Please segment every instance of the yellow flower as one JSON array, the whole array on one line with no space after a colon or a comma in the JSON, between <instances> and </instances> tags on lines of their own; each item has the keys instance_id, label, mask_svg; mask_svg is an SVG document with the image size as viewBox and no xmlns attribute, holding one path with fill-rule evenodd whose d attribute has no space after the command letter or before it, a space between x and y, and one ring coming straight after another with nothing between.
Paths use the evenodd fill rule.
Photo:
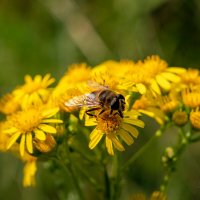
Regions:
<instances>
[{"instance_id":1,"label":"yellow flower","mask_svg":"<svg viewBox=\"0 0 200 200\"><path fill-rule=\"evenodd\" d=\"M118 150L120 151L124 151L125 150L124 146L120 143L119 136L127 145L131 145L134 141L133 137L134 138L137 138L138 135L138 131L133 125L140 127L144 127L144 125L143 121L139 120L138 117L140 114L136 111L125 112L124 114L124 118L122 118L116 113L114 113L111 117L110 115L110 111L108 110L101 114L102 115L97 115L96 121L94 121L94 118L90 118L86 119L86 125L90 126L91 125L97 124L96 128L94 129L90 135L89 149L94 149L105 134L105 141L107 150L110 155L114 155L114 151L113 146Z\"/></svg>"},{"instance_id":2,"label":"yellow flower","mask_svg":"<svg viewBox=\"0 0 200 200\"><path fill-rule=\"evenodd\" d=\"M48 74L43 77L41 75L37 75L32 79L33 78L29 75L26 75L25 78L25 84L19 87L13 91L14 99L21 104L23 108L26 108L28 106L35 105L39 105L43 103L46 103L50 94L50 91L48 87L55 81L55 79L50 77L50 74Z\"/></svg>"},{"instance_id":3,"label":"yellow flower","mask_svg":"<svg viewBox=\"0 0 200 200\"><path fill-rule=\"evenodd\" d=\"M75 64L70 66L66 74L62 77L57 85L52 92L52 93L49 99L50 104L52 104L60 107L61 110L65 110L67 108L63 107L64 103L65 102L75 96L77 96L85 93L90 92L87 82L92 79L90 77L91 68L86 65L85 63L80 63L82 64Z\"/></svg>"},{"instance_id":4,"label":"yellow flower","mask_svg":"<svg viewBox=\"0 0 200 200\"><path fill-rule=\"evenodd\" d=\"M160 108L164 113L168 113L174 111L180 104L180 102L173 96L169 94L167 95L162 96L158 96L155 98L155 102L156 100Z\"/></svg>"},{"instance_id":5,"label":"yellow flower","mask_svg":"<svg viewBox=\"0 0 200 200\"><path fill-rule=\"evenodd\" d=\"M197 108L191 111L190 114L190 121L193 127L197 129L200 129L200 114L199 107L197 107Z\"/></svg>"},{"instance_id":6,"label":"yellow flower","mask_svg":"<svg viewBox=\"0 0 200 200\"><path fill-rule=\"evenodd\" d=\"M68 83L74 84L82 82L84 82L90 79L91 68L85 63L81 63L79 64L73 64L70 66L69 67L65 75L61 78L60 83L61 84L66 83L70 84Z\"/></svg>"},{"instance_id":7,"label":"yellow flower","mask_svg":"<svg viewBox=\"0 0 200 200\"><path fill-rule=\"evenodd\" d=\"M188 88L183 89L182 93L181 91L182 100L184 104L185 105L189 107L194 108L198 106L200 106L200 87L192 87Z\"/></svg>"},{"instance_id":8,"label":"yellow flower","mask_svg":"<svg viewBox=\"0 0 200 200\"><path fill-rule=\"evenodd\" d=\"M154 191L156 192L153 192L149 198L145 195L141 193L133 195L130 197L130 200L167 200L167 199L166 195L159 191Z\"/></svg>"},{"instance_id":9,"label":"yellow flower","mask_svg":"<svg viewBox=\"0 0 200 200\"><path fill-rule=\"evenodd\" d=\"M184 73L180 74L181 82L182 86L183 84L187 87L192 85L196 85L200 84L200 81L199 70L195 69L189 69Z\"/></svg>"},{"instance_id":10,"label":"yellow flower","mask_svg":"<svg viewBox=\"0 0 200 200\"><path fill-rule=\"evenodd\" d=\"M20 107L19 103L15 100L13 94L7 94L3 96L0 100L0 112L5 114L8 115L13 113L19 109Z\"/></svg>"},{"instance_id":11,"label":"yellow flower","mask_svg":"<svg viewBox=\"0 0 200 200\"><path fill-rule=\"evenodd\" d=\"M37 171L37 164L36 166L37 162L36 163L37 159L37 158L30 155L26 154L23 159L24 162L25 160L25 163L23 171L23 186L26 187L35 186L36 182L35 180L35 176Z\"/></svg>"},{"instance_id":12,"label":"yellow flower","mask_svg":"<svg viewBox=\"0 0 200 200\"><path fill-rule=\"evenodd\" d=\"M56 142L54 138L51 134L47 133L49 134L46 134L46 139L43 141L36 138L34 139L33 143L35 148L39 151L43 153L47 153L51 151L52 151L52 149L56 146Z\"/></svg>"},{"instance_id":13,"label":"yellow flower","mask_svg":"<svg viewBox=\"0 0 200 200\"><path fill-rule=\"evenodd\" d=\"M8 143L9 137L7 134L3 133L3 131L6 127L7 129L7 123L5 121L1 121L0 124L0 151L6 151L7 143Z\"/></svg>"},{"instance_id":14,"label":"yellow flower","mask_svg":"<svg viewBox=\"0 0 200 200\"><path fill-rule=\"evenodd\" d=\"M160 59L159 56L154 55L152 56L147 58L144 62L143 69L148 75L150 82L150 88L156 93L160 94L162 88L164 91L168 91L171 89L172 83L176 83L180 81L179 73L180 75L186 71L184 68L174 67L169 67L168 69L168 64L163 60Z\"/></svg>"},{"instance_id":15,"label":"yellow flower","mask_svg":"<svg viewBox=\"0 0 200 200\"><path fill-rule=\"evenodd\" d=\"M188 119L188 116L186 112L184 111L177 111L173 113L172 118L172 119L176 125L181 126L187 123Z\"/></svg>"},{"instance_id":16,"label":"yellow flower","mask_svg":"<svg viewBox=\"0 0 200 200\"><path fill-rule=\"evenodd\" d=\"M51 134L56 134L57 132L56 128L51 124L55 124L62 123L62 120L58 119L54 119L52 118L59 110L59 108L46 108L42 109L42 108L33 107L26 110L17 112L12 115L9 116L7 122L8 120L9 127L3 131L5 133L10 135L10 137L7 145L7 149L11 149L12 145L19 141L20 145L20 152L21 156L24 156L25 151L26 151L31 154L33 153L33 140L36 139L43 141L46 139L46 134L50 133Z\"/></svg>"},{"instance_id":17,"label":"yellow flower","mask_svg":"<svg viewBox=\"0 0 200 200\"><path fill-rule=\"evenodd\" d=\"M159 124L163 124L165 120L165 115L163 111L159 108L158 107L152 96L147 95L148 93L145 95L144 95L139 99L134 102L132 109L136 110L140 113L144 114L156 120Z\"/></svg>"}]
</instances>

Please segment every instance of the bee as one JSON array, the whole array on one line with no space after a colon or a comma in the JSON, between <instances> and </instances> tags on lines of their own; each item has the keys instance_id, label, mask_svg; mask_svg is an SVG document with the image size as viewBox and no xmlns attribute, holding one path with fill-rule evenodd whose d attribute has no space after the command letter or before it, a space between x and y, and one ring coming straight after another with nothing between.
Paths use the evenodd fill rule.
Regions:
<instances>
[{"instance_id":1,"label":"bee","mask_svg":"<svg viewBox=\"0 0 200 200\"><path fill-rule=\"evenodd\" d=\"M90 93L74 97L65 103L65 106L69 108L79 108L86 107L86 114L89 114L87 115L97 117L97 115L94 115L93 112L98 110L101 111L97 114L99 115L103 114L105 111L110 110L110 112L109 116L116 115L114 114L119 114L120 117L123 118L123 112L125 108L125 99L123 95L121 94L116 93L113 91L104 86L104 87L101 86L102 89L97 90Z\"/></svg>"}]
</instances>

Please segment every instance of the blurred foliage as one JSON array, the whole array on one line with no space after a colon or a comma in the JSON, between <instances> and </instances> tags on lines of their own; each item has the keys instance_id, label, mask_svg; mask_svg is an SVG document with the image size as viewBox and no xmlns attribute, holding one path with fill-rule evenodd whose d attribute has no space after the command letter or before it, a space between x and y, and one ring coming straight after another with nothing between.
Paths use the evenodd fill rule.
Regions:
<instances>
[{"instance_id":1,"label":"blurred foliage","mask_svg":"<svg viewBox=\"0 0 200 200\"><path fill-rule=\"evenodd\" d=\"M5 0L0 0L0 90L1 94L8 92L17 85L21 83L25 74L44 74L49 72L58 79L66 70L69 64L81 62L87 62L92 66L107 59L142 59L148 55L157 54L167 61L171 65L198 68L200 61L200 1L196 0L114 0L107 1L97 0L62 0L58 1L48 0L13 0L9 1ZM45 182L36 188L22 189L21 183L18 182L20 175L17 171L21 164L13 158L6 155L0 155L1 168L0 172L1 176L0 185L0 199L59 199L59 196L54 196L55 186L50 185L44 186L46 183L50 182L52 174L45 174L45 169L38 173ZM160 142L155 144L150 151L143 155L132 167L129 171L130 174L124 182L127 186L127 190L140 191L144 191L150 194L159 184L161 178L162 170L160 159L163 150L173 135L173 130ZM195 144L189 148L180 162L179 168L181 169L174 179L169 191L170 191L169 198L175 200L200 199L200 174L199 170L200 164L199 149L199 145ZM150 130L146 130L141 135L140 139L136 143L130 154L149 139ZM154 130L156 125L152 122L146 122L151 124L151 129ZM69 199L76 199L76 196L69 194ZM126 197L126 191L123 191L124 197ZM153 157L156 161L151 163ZM70 189L70 181L68 185Z\"/></svg>"}]
</instances>

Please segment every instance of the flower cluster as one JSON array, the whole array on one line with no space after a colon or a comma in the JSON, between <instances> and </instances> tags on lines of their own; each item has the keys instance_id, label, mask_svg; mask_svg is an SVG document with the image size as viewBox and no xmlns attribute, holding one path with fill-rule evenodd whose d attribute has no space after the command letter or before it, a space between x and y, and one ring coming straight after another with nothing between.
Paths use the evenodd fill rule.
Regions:
<instances>
[{"instance_id":1,"label":"flower cluster","mask_svg":"<svg viewBox=\"0 0 200 200\"><path fill-rule=\"evenodd\" d=\"M122 60L118 62L111 60L102 63L96 66L91 67L84 63L71 65L65 74L59 81L56 86L51 87L55 80L48 74L43 77L40 74L33 77L26 75L23 85L19 86L11 92L2 97L0 101L0 112L5 116L3 121L0 124L0 148L3 152L8 150L19 154L19 157L25 162L24 175L24 187L35 184L34 176L37 168L36 163L40 154L46 154L54 150L58 144L57 141L60 135L64 132L68 135L72 134L70 120L72 116L80 122L79 126L83 126L81 120L84 120L85 126L96 126L88 137L88 145L90 149L99 148L103 151L105 146L109 155L114 155L116 150L121 151L125 150L124 144L131 145L138 136L139 132L136 127L143 128L145 123L139 118L143 113L157 120L159 124L164 124L167 120L172 120L179 126L186 124L190 120L192 126L198 129L200 128L200 112L199 108L200 104L200 80L199 71L190 69L186 70L180 67L171 67L163 60L158 56L149 56L143 61L134 62L131 60ZM105 144L98 145L105 137ZM63 131L62 123L64 123L66 130Z\"/></svg>"}]
</instances>

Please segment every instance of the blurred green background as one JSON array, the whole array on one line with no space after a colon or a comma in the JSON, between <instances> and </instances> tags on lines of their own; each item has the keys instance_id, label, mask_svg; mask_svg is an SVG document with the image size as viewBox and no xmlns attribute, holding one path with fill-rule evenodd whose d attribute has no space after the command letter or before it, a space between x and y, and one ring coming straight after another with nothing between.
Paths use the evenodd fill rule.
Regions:
<instances>
[{"instance_id":1,"label":"blurred green background","mask_svg":"<svg viewBox=\"0 0 200 200\"><path fill-rule=\"evenodd\" d=\"M0 95L8 92L18 85L23 83L24 74L43 74L50 73L59 80L69 65L73 63L86 62L93 66L107 59L131 59L135 60L142 59L149 55L158 54L172 66L182 66L188 68L198 68L200 63L200 0L195 0L83 0L0 0ZM160 158L164 149L168 144L172 144L174 131L170 132L136 162L129 172L128 176L124 181L124 187L122 199L127 199L131 191L143 191L148 194L159 187L162 173ZM0 154L0 199L58 199L53 196L55 189L53 183L49 188L41 184L36 188L23 189L21 185L21 163L11 156ZM200 199L200 149L198 143L188 148L179 163L179 172L175 174L169 189L169 197L173 200L190 200ZM144 130L136 145L131 149L132 153L149 139L154 131ZM39 172L38 178L51 179L50 175L45 175L45 169L44 173ZM147 121L152 130L156 130L156 124ZM77 197L69 194L69 200Z\"/></svg>"}]
</instances>

